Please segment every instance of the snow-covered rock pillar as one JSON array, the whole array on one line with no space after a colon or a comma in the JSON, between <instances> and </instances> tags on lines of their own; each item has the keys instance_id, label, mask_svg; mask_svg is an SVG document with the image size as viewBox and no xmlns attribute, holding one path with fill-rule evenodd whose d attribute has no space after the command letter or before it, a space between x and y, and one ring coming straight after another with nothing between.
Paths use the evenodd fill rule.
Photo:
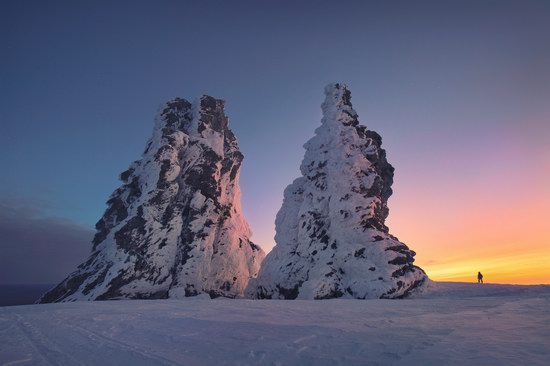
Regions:
<instances>
[{"instance_id":1,"label":"snow-covered rock pillar","mask_svg":"<svg viewBox=\"0 0 550 366\"><path fill-rule=\"evenodd\" d=\"M61 283L42 297L39 302L56 302L60 301L159 298L176 298L206 293L212 296L241 297L249 279L256 276L264 254L260 247L250 241L251 232L241 210L239 181L240 167L243 158L224 112L224 101L204 95L194 103L178 98L170 101L163 106L156 118L154 130L141 159L133 163L120 177L124 184L109 197L107 210L96 225L97 232L93 240L91 256Z\"/></svg>"},{"instance_id":2,"label":"snow-covered rock pillar","mask_svg":"<svg viewBox=\"0 0 550 366\"><path fill-rule=\"evenodd\" d=\"M415 253L389 233L385 221L389 213L387 203L391 193L394 168L387 162L380 135L359 124L357 113L352 108L350 91L344 84L329 84L325 90L326 99L322 105L323 118L313 137L304 145L306 152L300 168L302 175L285 189L283 204L276 218L276 245L264 261L258 277L250 282L247 293L251 298L270 299L323 299L343 297L360 298L403 298L428 280L423 270L413 264Z\"/></svg>"}]
</instances>

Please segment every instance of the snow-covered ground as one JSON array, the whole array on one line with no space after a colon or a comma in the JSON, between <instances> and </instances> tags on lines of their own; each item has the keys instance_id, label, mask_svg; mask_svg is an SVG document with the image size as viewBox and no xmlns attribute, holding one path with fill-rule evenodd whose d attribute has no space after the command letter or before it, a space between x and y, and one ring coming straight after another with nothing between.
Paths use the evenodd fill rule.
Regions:
<instances>
[{"instance_id":1,"label":"snow-covered ground","mask_svg":"<svg viewBox=\"0 0 550 366\"><path fill-rule=\"evenodd\" d=\"M66 303L7 307L0 308L0 364L69 365L305 365L550 365L550 286L526 286L435 283L422 296L407 300L323 300L319 301L245 300L215 300L197 299L175 300L146 300Z\"/></svg>"}]
</instances>

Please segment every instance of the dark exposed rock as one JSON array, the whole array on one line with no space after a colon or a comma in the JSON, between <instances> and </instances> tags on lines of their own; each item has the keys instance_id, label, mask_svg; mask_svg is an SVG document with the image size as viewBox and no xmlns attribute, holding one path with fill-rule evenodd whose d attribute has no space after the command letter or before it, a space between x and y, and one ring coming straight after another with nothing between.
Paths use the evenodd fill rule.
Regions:
<instances>
[{"instance_id":1,"label":"dark exposed rock","mask_svg":"<svg viewBox=\"0 0 550 366\"><path fill-rule=\"evenodd\" d=\"M320 300L337 298L342 297L344 294L339 288L335 288L330 291L326 293L316 295L314 298L316 300Z\"/></svg>"},{"instance_id":2,"label":"dark exposed rock","mask_svg":"<svg viewBox=\"0 0 550 366\"><path fill-rule=\"evenodd\" d=\"M279 294L281 295L283 299L289 300L293 300L296 299L299 293L299 287L301 286L301 282L295 286L291 288L287 288L277 285Z\"/></svg>"},{"instance_id":3,"label":"dark exposed rock","mask_svg":"<svg viewBox=\"0 0 550 366\"><path fill-rule=\"evenodd\" d=\"M364 251L365 253L366 248L362 248L360 249L355 251L354 256L354 257L358 258L357 257L365 258L364 255Z\"/></svg>"},{"instance_id":4,"label":"dark exposed rock","mask_svg":"<svg viewBox=\"0 0 550 366\"><path fill-rule=\"evenodd\" d=\"M409 257L405 256L399 257L397 257L390 261L388 261L388 264L399 265L408 264L410 260Z\"/></svg>"}]
</instances>

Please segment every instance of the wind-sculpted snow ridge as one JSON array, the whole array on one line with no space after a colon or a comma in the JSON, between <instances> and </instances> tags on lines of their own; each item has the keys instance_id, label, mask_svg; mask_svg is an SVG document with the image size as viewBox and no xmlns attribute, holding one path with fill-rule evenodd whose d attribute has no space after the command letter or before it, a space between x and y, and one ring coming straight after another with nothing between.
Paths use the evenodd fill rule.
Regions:
<instances>
[{"instance_id":1,"label":"wind-sculpted snow ridge","mask_svg":"<svg viewBox=\"0 0 550 366\"><path fill-rule=\"evenodd\" d=\"M315 136L304 145L306 152L300 168L303 175L285 189L283 204L276 218L276 245L264 261L257 279L251 281L247 290L248 296L261 299L323 299L344 297L361 299L372 298L404 298L428 281L423 270L413 264L415 253L389 233L385 220L389 213L387 201L391 194L394 168L387 162L380 135L359 124L357 113L352 109L350 90L344 84L329 84L325 90L326 98L322 106L323 115L321 127L317 127Z\"/></svg>"},{"instance_id":2,"label":"wind-sculpted snow ridge","mask_svg":"<svg viewBox=\"0 0 550 366\"><path fill-rule=\"evenodd\" d=\"M109 197L107 210L96 225L97 232L93 240L91 256L61 283L42 297L39 302L51 302L85 300L177 298L207 293L212 297L241 297L249 279L256 276L265 253L250 240L251 232L241 210L239 180L241 162L243 158L224 112L224 101L203 95L195 104L179 98L167 102L156 118L154 131L141 160L135 162L119 176L124 184Z\"/></svg>"}]
</instances>

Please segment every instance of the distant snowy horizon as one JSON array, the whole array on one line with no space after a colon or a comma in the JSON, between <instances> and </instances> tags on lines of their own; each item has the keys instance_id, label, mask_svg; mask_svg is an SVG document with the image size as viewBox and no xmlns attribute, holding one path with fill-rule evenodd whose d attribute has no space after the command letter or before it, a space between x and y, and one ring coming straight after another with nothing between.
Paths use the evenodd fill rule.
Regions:
<instances>
[{"instance_id":1,"label":"distant snowy horizon","mask_svg":"<svg viewBox=\"0 0 550 366\"><path fill-rule=\"evenodd\" d=\"M500 294L508 292L510 288L526 292L535 291L539 288L550 288L550 284L506 284L490 283L478 284L474 282L431 281L428 292L418 296L413 296L412 299L433 296L436 292L440 297L445 291L434 291L438 285L444 285L450 292L457 293L467 291L472 297L472 292L469 286L486 286L477 288L482 292L478 292L478 296L485 296L492 293ZM49 284L0 284L0 307L5 306L34 305L39 298L45 293L55 287L57 283ZM361 302L367 300L357 300ZM318 302L323 300L314 300ZM352 300L348 298L345 300Z\"/></svg>"}]
</instances>

